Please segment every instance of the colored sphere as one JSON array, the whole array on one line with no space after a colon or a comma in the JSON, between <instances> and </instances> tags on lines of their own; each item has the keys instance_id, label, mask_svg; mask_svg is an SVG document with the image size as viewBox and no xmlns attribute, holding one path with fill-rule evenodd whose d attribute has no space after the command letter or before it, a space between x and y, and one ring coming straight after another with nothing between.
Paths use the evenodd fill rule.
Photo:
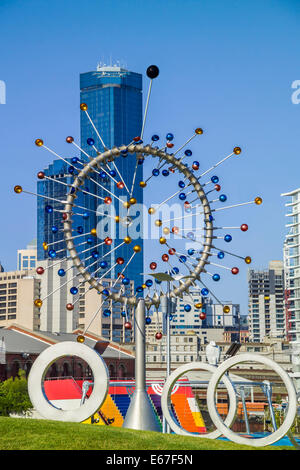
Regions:
<instances>
[{"instance_id":1,"label":"colored sphere","mask_svg":"<svg viewBox=\"0 0 300 470\"><path fill-rule=\"evenodd\" d=\"M186 149L188 150L185 150L184 154L187 156L191 156L192 155L192 151L190 149Z\"/></svg>"},{"instance_id":2,"label":"colored sphere","mask_svg":"<svg viewBox=\"0 0 300 470\"><path fill-rule=\"evenodd\" d=\"M180 193L179 196L180 201L181 200L185 200L186 198L186 194L184 193Z\"/></svg>"},{"instance_id":3,"label":"colored sphere","mask_svg":"<svg viewBox=\"0 0 300 470\"><path fill-rule=\"evenodd\" d=\"M165 244L166 242L166 238L164 237L160 237L159 240L160 245L161 244Z\"/></svg>"},{"instance_id":4,"label":"colored sphere","mask_svg":"<svg viewBox=\"0 0 300 470\"><path fill-rule=\"evenodd\" d=\"M65 275L65 270L61 268L61 269L58 270L58 274L61 278L62 277Z\"/></svg>"},{"instance_id":5,"label":"colored sphere","mask_svg":"<svg viewBox=\"0 0 300 470\"><path fill-rule=\"evenodd\" d=\"M203 312L202 311L199 315L199 318L202 320L206 319L206 314Z\"/></svg>"},{"instance_id":6,"label":"colored sphere","mask_svg":"<svg viewBox=\"0 0 300 470\"><path fill-rule=\"evenodd\" d=\"M119 216L115 216L115 222L118 223L120 222L120 217Z\"/></svg>"},{"instance_id":7,"label":"colored sphere","mask_svg":"<svg viewBox=\"0 0 300 470\"><path fill-rule=\"evenodd\" d=\"M169 171L165 169L165 170L162 171L162 175L166 177L169 175Z\"/></svg>"},{"instance_id":8,"label":"colored sphere","mask_svg":"<svg viewBox=\"0 0 300 470\"><path fill-rule=\"evenodd\" d=\"M85 219L85 220L89 218L89 214L86 212L82 214L83 219Z\"/></svg>"},{"instance_id":9,"label":"colored sphere","mask_svg":"<svg viewBox=\"0 0 300 470\"><path fill-rule=\"evenodd\" d=\"M254 204L260 205L262 202L262 198L260 197L256 197L254 201L256 203Z\"/></svg>"},{"instance_id":10,"label":"colored sphere","mask_svg":"<svg viewBox=\"0 0 300 470\"><path fill-rule=\"evenodd\" d=\"M216 191L220 191L221 190L221 186L219 184L215 184L215 189Z\"/></svg>"},{"instance_id":11,"label":"colored sphere","mask_svg":"<svg viewBox=\"0 0 300 470\"><path fill-rule=\"evenodd\" d=\"M237 274L239 273L239 269L237 267L233 267L231 270L232 274L236 275Z\"/></svg>"},{"instance_id":12,"label":"colored sphere","mask_svg":"<svg viewBox=\"0 0 300 470\"><path fill-rule=\"evenodd\" d=\"M130 236L126 236L124 239L125 244L130 244L132 240Z\"/></svg>"},{"instance_id":13,"label":"colored sphere","mask_svg":"<svg viewBox=\"0 0 300 470\"><path fill-rule=\"evenodd\" d=\"M132 326L130 322L125 322L124 326L125 328L126 329L131 330L132 328Z\"/></svg>"},{"instance_id":14,"label":"colored sphere","mask_svg":"<svg viewBox=\"0 0 300 470\"><path fill-rule=\"evenodd\" d=\"M195 252L195 250L191 248L189 250L188 248L188 252L187 250L189 256L192 256Z\"/></svg>"},{"instance_id":15,"label":"colored sphere","mask_svg":"<svg viewBox=\"0 0 300 470\"><path fill-rule=\"evenodd\" d=\"M37 274L42 275L44 272L44 268L42 267L37 267L36 270Z\"/></svg>"},{"instance_id":16,"label":"colored sphere","mask_svg":"<svg viewBox=\"0 0 300 470\"><path fill-rule=\"evenodd\" d=\"M148 67L146 73L149 78L152 79L156 78L159 74L159 69L156 65L152 65Z\"/></svg>"},{"instance_id":17,"label":"colored sphere","mask_svg":"<svg viewBox=\"0 0 300 470\"><path fill-rule=\"evenodd\" d=\"M99 252L96 250L95 250L91 252L91 256L95 259L98 259L99 257Z\"/></svg>"},{"instance_id":18,"label":"colored sphere","mask_svg":"<svg viewBox=\"0 0 300 470\"><path fill-rule=\"evenodd\" d=\"M36 139L35 141L35 145L39 146L43 146L43 142L44 143L42 139Z\"/></svg>"},{"instance_id":19,"label":"colored sphere","mask_svg":"<svg viewBox=\"0 0 300 470\"><path fill-rule=\"evenodd\" d=\"M174 146L174 144L170 142L167 142L166 145L167 148L173 148Z\"/></svg>"},{"instance_id":20,"label":"colored sphere","mask_svg":"<svg viewBox=\"0 0 300 470\"><path fill-rule=\"evenodd\" d=\"M72 136L68 136L66 139L66 142L69 143L73 143L74 139Z\"/></svg>"},{"instance_id":21,"label":"colored sphere","mask_svg":"<svg viewBox=\"0 0 300 470\"><path fill-rule=\"evenodd\" d=\"M250 256L246 256L248 257L244 257L246 258L244 259L246 263L246 264L250 264L252 260Z\"/></svg>"},{"instance_id":22,"label":"colored sphere","mask_svg":"<svg viewBox=\"0 0 300 470\"><path fill-rule=\"evenodd\" d=\"M223 307L223 312L225 313L229 313L230 311L230 307L226 305Z\"/></svg>"},{"instance_id":23,"label":"colored sphere","mask_svg":"<svg viewBox=\"0 0 300 470\"><path fill-rule=\"evenodd\" d=\"M78 163L79 162L79 158L78 157L74 157L71 159L71 163L74 164Z\"/></svg>"},{"instance_id":24,"label":"colored sphere","mask_svg":"<svg viewBox=\"0 0 300 470\"><path fill-rule=\"evenodd\" d=\"M40 179L44 179L45 175L46 174L42 171L40 171L39 173L38 171L37 178Z\"/></svg>"},{"instance_id":25,"label":"colored sphere","mask_svg":"<svg viewBox=\"0 0 300 470\"><path fill-rule=\"evenodd\" d=\"M150 317L146 317L145 321L147 325L151 324L151 320L152 321Z\"/></svg>"},{"instance_id":26,"label":"colored sphere","mask_svg":"<svg viewBox=\"0 0 300 470\"><path fill-rule=\"evenodd\" d=\"M136 289L136 293L137 292L139 293L143 291L143 287L142 286L138 286Z\"/></svg>"},{"instance_id":27,"label":"colored sphere","mask_svg":"<svg viewBox=\"0 0 300 470\"><path fill-rule=\"evenodd\" d=\"M239 155L241 152L241 148L239 147L235 147L233 150L233 152L237 155Z\"/></svg>"},{"instance_id":28,"label":"colored sphere","mask_svg":"<svg viewBox=\"0 0 300 470\"><path fill-rule=\"evenodd\" d=\"M107 296L109 295L109 291L106 289L102 289L104 290L100 293Z\"/></svg>"},{"instance_id":29,"label":"colored sphere","mask_svg":"<svg viewBox=\"0 0 300 470\"><path fill-rule=\"evenodd\" d=\"M130 207L130 202L129 201L125 201L123 204L123 207L127 209Z\"/></svg>"},{"instance_id":30,"label":"colored sphere","mask_svg":"<svg viewBox=\"0 0 300 470\"><path fill-rule=\"evenodd\" d=\"M201 293L203 296L207 296L209 292L207 288L203 288L201 291Z\"/></svg>"},{"instance_id":31,"label":"colored sphere","mask_svg":"<svg viewBox=\"0 0 300 470\"><path fill-rule=\"evenodd\" d=\"M154 176L158 176L160 172L158 169L153 169L152 174Z\"/></svg>"},{"instance_id":32,"label":"colored sphere","mask_svg":"<svg viewBox=\"0 0 300 470\"><path fill-rule=\"evenodd\" d=\"M240 228L241 230L245 232L246 231L248 230L248 225L246 224L242 224Z\"/></svg>"},{"instance_id":33,"label":"colored sphere","mask_svg":"<svg viewBox=\"0 0 300 470\"><path fill-rule=\"evenodd\" d=\"M111 311L108 309L104 309L103 314L103 316L108 317L111 315Z\"/></svg>"},{"instance_id":34,"label":"colored sphere","mask_svg":"<svg viewBox=\"0 0 300 470\"><path fill-rule=\"evenodd\" d=\"M155 270L157 267L157 263L153 262L150 263L150 268L151 270Z\"/></svg>"},{"instance_id":35,"label":"colored sphere","mask_svg":"<svg viewBox=\"0 0 300 470\"><path fill-rule=\"evenodd\" d=\"M48 213L52 213L53 211L53 207L49 205L46 205L45 208L45 212Z\"/></svg>"},{"instance_id":36,"label":"colored sphere","mask_svg":"<svg viewBox=\"0 0 300 470\"><path fill-rule=\"evenodd\" d=\"M48 250L48 246L46 242L43 242L42 247L43 245L43 248L45 251Z\"/></svg>"},{"instance_id":37,"label":"colored sphere","mask_svg":"<svg viewBox=\"0 0 300 470\"><path fill-rule=\"evenodd\" d=\"M230 242L232 240L232 236L228 234L227 233L224 237L224 239L226 242Z\"/></svg>"},{"instance_id":38,"label":"colored sphere","mask_svg":"<svg viewBox=\"0 0 300 470\"><path fill-rule=\"evenodd\" d=\"M133 247L133 251L136 253L137 253L141 252L142 249L140 245L136 245Z\"/></svg>"},{"instance_id":39,"label":"colored sphere","mask_svg":"<svg viewBox=\"0 0 300 470\"><path fill-rule=\"evenodd\" d=\"M56 251L52 249L51 248L48 252L48 256L51 258L55 258L56 256Z\"/></svg>"},{"instance_id":40,"label":"colored sphere","mask_svg":"<svg viewBox=\"0 0 300 470\"><path fill-rule=\"evenodd\" d=\"M86 241L88 244L92 244L94 240L93 239L92 237L88 237Z\"/></svg>"},{"instance_id":41,"label":"colored sphere","mask_svg":"<svg viewBox=\"0 0 300 470\"><path fill-rule=\"evenodd\" d=\"M218 176L212 176L211 179L212 183L216 183L215 184L219 182L219 180Z\"/></svg>"},{"instance_id":42,"label":"colored sphere","mask_svg":"<svg viewBox=\"0 0 300 470\"><path fill-rule=\"evenodd\" d=\"M157 340L161 340L163 335L162 334L161 332L157 332L155 336L155 337Z\"/></svg>"},{"instance_id":43,"label":"colored sphere","mask_svg":"<svg viewBox=\"0 0 300 470\"><path fill-rule=\"evenodd\" d=\"M184 306L184 310L187 312L190 312L192 308L191 305L187 304Z\"/></svg>"},{"instance_id":44,"label":"colored sphere","mask_svg":"<svg viewBox=\"0 0 300 470\"><path fill-rule=\"evenodd\" d=\"M89 108L88 107L86 103L81 103L80 105L80 109L84 111L85 111Z\"/></svg>"},{"instance_id":45,"label":"colored sphere","mask_svg":"<svg viewBox=\"0 0 300 470\"><path fill-rule=\"evenodd\" d=\"M129 201L130 204L133 205L137 203L137 202L136 198L132 197L131 197Z\"/></svg>"},{"instance_id":46,"label":"colored sphere","mask_svg":"<svg viewBox=\"0 0 300 470\"><path fill-rule=\"evenodd\" d=\"M174 139L174 135L172 133L168 133L166 136L166 140L171 141Z\"/></svg>"},{"instance_id":47,"label":"colored sphere","mask_svg":"<svg viewBox=\"0 0 300 470\"><path fill-rule=\"evenodd\" d=\"M17 184L14 188L14 192L18 194L22 192L23 188L22 190L22 186L18 185Z\"/></svg>"},{"instance_id":48,"label":"colored sphere","mask_svg":"<svg viewBox=\"0 0 300 470\"><path fill-rule=\"evenodd\" d=\"M225 202L227 200L227 196L224 194L223 194L219 196L219 200L222 202Z\"/></svg>"},{"instance_id":49,"label":"colored sphere","mask_svg":"<svg viewBox=\"0 0 300 470\"><path fill-rule=\"evenodd\" d=\"M168 254L163 254L162 256L162 260L165 262L166 262L170 259L169 258Z\"/></svg>"},{"instance_id":50,"label":"colored sphere","mask_svg":"<svg viewBox=\"0 0 300 470\"><path fill-rule=\"evenodd\" d=\"M76 230L78 234L83 234L84 230L83 226L78 226Z\"/></svg>"},{"instance_id":51,"label":"colored sphere","mask_svg":"<svg viewBox=\"0 0 300 470\"><path fill-rule=\"evenodd\" d=\"M122 317L126 317L126 311L122 311L121 314Z\"/></svg>"},{"instance_id":52,"label":"colored sphere","mask_svg":"<svg viewBox=\"0 0 300 470\"><path fill-rule=\"evenodd\" d=\"M58 232L58 227L56 226L52 226L51 229L52 233L54 233L54 234Z\"/></svg>"},{"instance_id":53,"label":"colored sphere","mask_svg":"<svg viewBox=\"0 0 300 470\"><path fill-rule=\"evenodd\" d=\"M124 258L120 257L119 256L116 260L117 264L121 265L124 264Z\"/></svg>"},{"instance_id":54,"label":"colored sphere","mask_svg":"<svg viewBox=\"0 0 300 470\"><path fill-rule=\"evenodd\" d=\"M167 235L170 233L170 229L168 227L164 227L163 229L163 233Z\"/></svg>"},{"instance_id":55,"label":"colored sphere","mask_svg":"<svg viewBox=\"0 0 300 470\"><path fill-rule=\"evenodd\" d=\"M219 281L220 279L220 275L216 273L216 275L215 273L212 277L214 281Z\"/></svg>"},{"instance_id":56,"label":"colored sphere","mask_svg":"<svg viewBox=\"0 0 300 470\"><path fill-rule=\"evenodd\" d=\"M41 307L43 303L41 299L35 299L34 301L34 305L39 308Z\"/></svg>"},{"instance_id":57,"label":"colored sphere","mask_svg":"<svg viewBox=\"0 0 300 470\"><path fill-rule=\"evenodd\" d=\"M153 141L158 141L159 140L159 136L155 134L151 137L152 142Z\"/></svg>"},{"instance_id":58,"label":"colored sphere","mask_svg":"<svg viewBox=\"0 0 300 470\"><path fill-rule=\"evenodd\" d=\"M108 196L104 198L104 203L108 205L112 203L112 198Z\"/></svg>"},{"instance_id":59,"label":"colored sphere","mask_svg":"<svg viewBox=\"0 0 300 470\"><path fill-rule=\"evenodd\" d=\"M145 283L147 287L151 287L153 285L153 281L150 279L148 279L148 281L147 279Z\"/></svg>"},{"instance_id":60,"label":"colored sphere","mask_svg":"<svg viewBox=\"0 0 300 470\"><path fill-rule=\"evenodd\" d=\"M155 213L155 209L152 207L151 206L148 210L148 213L151 215Z\"/></svg>"},{"instance_id":61,"label":"colored sphere","mask_svg":"<svg viewBox=\"0 0 300 470\"><path fill-rule=\"evenodd\" d=\"M198 309L202 308L202 304L203 303L199 302L195 304L195 308Z\"/></svg>"},{"instance_id":62,"label":"colored sphere","mask_svg":"<svg viewBox=\"0 0 300 470\"><path fill-rule=\"evenodd\" d=\"M203 134L203 129L201 128L196 128L195 131L195 133L199 135Z\"/></svg>"},{"instance_id":63,"label":"colored sphere","mask_svg":"<svg viewBox=\"0 0 300 470\"><path fill-rule=\"evenodd\" d=\"M130 279L125 277L125 278L122 279L122 284L125 285L129 285L130 281Z\"/></svg>"},{"instance_id":64,"label":"colored sphere","mask_svg":"<svg viewBox=\"0 0 300 470\"><path fill-rule=\"evenodd\" d=\"M147 185L147 183L143 181L142 180L139 184L141 188L145 188Z\"/></svg>"},{"instance_id":65,"label":"colored sphere","mask_svg":"<svg viewBox=\"0 0 300 470\"><path fill-rule=\"evenodd\" d=\"M114 170L110 170L109 172L110 176L115 177L116 175L116 171Z\"/></svg>"},{"instance_id":66,"label":"colored sphere","mask_svg":"<svg viewBox=\"0 0 300 470\"><path fill-rule=\"evenodd\" d=\"M65 220L69 219L68 218L68 214L67 213L63 213L62 215L62 219Z\"/></svg>"},{"instance_id":67,"label":"colored sphere","mask_svg":"<svg viewBox=\"0 0 300 470\"><path fill-rule=\"evenodd\" d=\"M223 259L225 255L224 252L220 251L221 252L218 252L217 256L219 259Z\"/></svg>"},{"instance_id":68,"label":"colored sphere","mask_svg":"<svg viewBox=\"0 0 300 470\"><path fill-rule=\"evenodd\" d=\"M124 183L121 181L117 183L118 190L119 189L123 189L124 187Z\"/></svg>"},{"instance_id":69,"label":"colored sphere","mask_svg":"<svg viewBox=\"0 0 300 470\"><path fill-rule=\"evenodd\" d=\"M104 243L107 245L111 245L112 243L112 239L110 237L106 237L104 240Z\"/></svg>"},{"instance_id":70,"label":"colored sphere","mask_svg":"<svg viewBox=\"0 0 300 470\"><path fill-rule=\"evenodd\" d=\"M170 248L168 251L169 255L174 255L176 251L175 248Z\"/></svg>"},{"instance_id":71,"label":"colored sphere","mask_svg":"<svg viewBox=\"0 0 300 470\"><path fill-rule=\"evenodd\" d=\"M160 219L156 219L158 220L155 220L155 225L159 227L160 226L162 225L162 221Z\"/></svg>"},{"instance_id":72,"label":"colored sphere","mask_svg":"<svg viewBox=\"0 0 300 470\"><path fill-rule=\"evenodd\" d=\"M95 142L94 139L90 138L87 139L87 144L91 146L93 146Z\"/></svg>"},{"instance_id":73,"label":"colored sphere","mask_svg":"<svg viewBox=\"0 0 300 470\"><path fill-rule=\"evenodd\" d=\"M104 260L103 259L100 263L100 267L103 269L107 268L108 264L108 262Z\"/></svg>"},{"instance_id":74,"label":"colored sphere","mask_svg":"<svg viewBox=\"0 0 300 470\"><path fill-rule=\"evenodd\" d=\"M78 335L76 340L77 340L78 343L84 343L85 339L86 338L82 335Z\"/></svg>"},{"instance_id":75,"label":"colored sphere","mask_svg":"<svg viewBox=\"0 0 300 470\"><path fill-rule=\"evenodd\" d=\"M179 259L180 262L182 263L186 262L187 258L185 257L187 256L181 255Z\"/></svg>"},{"instance_id":76,"label":"colored sphere","mask_svg":"<svg viewBox=\"0 0 300 470\"><path fill-rule=\"evenodd\" d=\"M185 186L185 185L184 181L180 181L179 180L178 185L180 188L184 188Z\"/></svg>"},{"instance_id":77,"label":"colored sphere","mask_svg":"<svg viewBox=\"0 0 300 470\"><path fill-rule=\"evenodd\" d=\"M176 226L175 226L171 229L172 233L177 234L179 233L180 229Z\"/></svg>"},{"instance_id":78,"label":"colored sphere","mask_svg":"<svg viewBox=\"0 0 300 470\"><path fill-rule=\"evenodd\" d=\"M70 288L70 292L72 295L76 295L78 292L78 288L74 287L72 287Z\"/></svg>"}]
</instances>

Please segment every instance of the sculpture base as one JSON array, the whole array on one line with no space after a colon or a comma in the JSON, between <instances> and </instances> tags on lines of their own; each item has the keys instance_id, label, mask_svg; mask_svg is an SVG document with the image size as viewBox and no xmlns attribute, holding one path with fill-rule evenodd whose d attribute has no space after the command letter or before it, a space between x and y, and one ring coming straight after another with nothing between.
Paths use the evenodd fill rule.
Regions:
<instances>
[{"instance_id":1,"label":"sculpture base","mask_svg":"<svg viewBox=\"0 0 300 470\"><path fill-rule=\"evenodd\" d=\"M140 430L144 430L160 432L162 431L158 421L159 418L156 415L147 393L143 390L136 390L131 398L131 402L129 407L122 427L131 429Z\"/></svg>"}]
</instances>

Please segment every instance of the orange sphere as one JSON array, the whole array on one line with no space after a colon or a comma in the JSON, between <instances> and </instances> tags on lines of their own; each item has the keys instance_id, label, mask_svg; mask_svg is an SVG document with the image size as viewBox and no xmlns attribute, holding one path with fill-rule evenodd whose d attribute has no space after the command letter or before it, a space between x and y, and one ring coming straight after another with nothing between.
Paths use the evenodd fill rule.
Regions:
<instances>
[{"instance_id":1,"label":"orange sphere","mask_svg":"<svg viewBox=\"0 0 300 470\"><path fill-rule=\"evenodd\" d=\"M195 133L199 135L203 134L203 129L201 128L197 128L196 130L195 128Z\"/></svg>"},{"instance_id":2,"label":"orange sphere","mask_svg":"<svg viewBox=\"0 0 300 470\"><path fill-rule=\"evenodd\" d=\"M80 109L84 111L85 111L89 108L88 107L86 103L81 103L80 105Z\"/></svg>"},{"instance_id":3,"label":"orange sphere","mask_svg":"<svg viewBox=\"0 0 300 470\"><path fill-rule=\"evenodd\" d=\"M130 206L130 202L126 201L123 203L123 207L128 209Z\"/></svg>"},{"instance_id":4,"label":"orange sphere","mask_svg":"<svg viewBox=\"0 0 300 470\"><path fill-rule=\"evenodd\" d=\"M125 244L129 244L133 241L132 240L130 236L126 236L124 239Z\"/></svg>"},{"instance_id":5,"label":"orange sphere","mask_svg":"<svg viewBox=\"0 0 300 470\"><path fill-rule=\"evenodd\" d=\"M143 181L142 180L139 184L139 185L141 188L145 188L147 185L147 183Z\"/></svg>"},{"instance_id":6,"label":"orange sphere","mask_svg":"<svg viewBox=\"0 0 300 470\"><path fill-rule=\"evenodd\" d=\"M41 299L35 299L34 304L35 306L39 308L41 307L43 303Z\"/></svg>"},{"instance_id":7,"label":"orange sphere","mask_svg":"<svg viewBox=\"0 0 300 470\"><path fill-rule=\"evenodd\" d=\"M107 245L111 245L112 243L112 239L110 237L106 237L104 240L104 243Z\"/></svg>"},{"instance_id":8,"label":"orange sphere","mask_svg":"<svg viewBox=\"0 0 300 470\"><path fill-rule=\"evenodd\" d=\"M86 338L82 335L78 335L77 338L77 342L82 343L84 343L85 339Z\"/></svg>"},{"instance_id":9,"label":"orange sphere","mask_svg":"<svg viewBox=\"0 0 300 470\"><path fill-rule=\"evenodd\" d=\"M246 264L250 264L252 261L251 257L250 256L246 256L245 259L244 258Z\"/></svg>"},{"instance_id":10,"label":"orange sphere","mask_svg":"<svg viewBox=\"0 0 300 470\"><path fill-rule=\"evenodd\" d=\"M66 142L69 143L73 143L74 139L72 136L68 136L66 139Z\"/></svg>"},{"instance_id":11,"label":"orange sphere","mask_svg":"<svg viewBox=\"0 0 300 470\"><path fill-rule=\"evenodd\" d=\"M142 249L140 245L136 245L133 247L133 251L136 253L137 253L141 252Z\"/></svg>"},{"instance_id":12,"label":"orange sphere","mask_svg":"<svg viewBox=\"0 0 300 470\"><path fill-rule=\"evenodd\" d=\"M48 250L48 246L46 242L43 242L42 247L43 245L43 248L45 251Z\"/></svg>"},{"instance_id":13,"label":"orange sphere","mask_svg":"<svg viewBox=\"0 0 300 470\"><path fill-rule=\"evenodd\" d=\"M159 240L160 244L165 244L166 242L166 238L162 237L160 237Z\"/></svg>"},{"instance_id":14,"label":"orange sphere","mask_svg":"<svg viewBox=\"0 0 300 470\"><path fill-rule=\"evenodd\" d=\"M117 183L118 190L119 189L123 189L124 187L124 183L121 181Z\"/></svg>"},{"instance_id":15,"label":"orange sphere","mask_svg":"<svg viewBox=\"0 0 300 470\"><path fill-rule=\"evenodd\" d=\"M168 227L164 227L163 229L163 233L167 235L168 234L170 233L170 229Z\"/></svg>"},{"instance_id":16,"label":"orange sphere","mask_svg":"<svg viewBox=\"0 0 300 470\"><path fill-rule=\"evenodd\" d=\"M159 227L162 225L162 221L160 219L156 219L158 220L155 220L155 225Z\"/></svg>"},{"instance_id":17,"label":"orange sphere","mask_svg":"<svg viewBox=\"0 0 300 470\"><path fill-rule=\"evenodd\" d=\"M97 235L97 231L96 228L91 229L91 233L90 231L91 235L96 236Z\"/></svg>"},{"instance_id":18,"label":"orange sphere","mask_svg":"<svg viewBox=\"0 0 300 470\"><path fill-rule=\"evenodd\" d=\"M43 142L44 143L42 139L36 139L35 142L36 145L39 146L43 146Z\"/></svg>"},{"instance_id":19,"label":"orange sphere","mask_svg":"<svg viewBox=\"0 0 300 470\"><path fill-rule=\"evenodd\" d=\"M195 306L195 308L198 309L202 308L202 303L198 302L200 303L196 303Z\"/></svg>"},{"instance_id":20,"label":"orange sphere","mask_svg":"<svg viewBox=\"0 0 300 470\"><path fill-rule=\"evenodd\" d=\"M226 314L230 312L230 307L226 305L223 307L223 312Z\"/></svg>"},{"instance_id":21,"label":"orange sphere","mask_svg":"<svg viewBox=\"0 0 300 470\"><path fill-rule=\"evenodd\" d=\"M254 201L256 205L257 204L258 205L262 204L262 198L260 197L256 197Z\"/></svg>"},{"instance_id":22,"label":"orange sphere","mask_svg":"<svg viewBox=\"0 0 300 470\"><path fill-rule=\"evenodd\" d=\"M119 216L115 216L115 222L118 223L120 222L120 217Z\"/></svg>"},{"instance_id":23,"label":"orange sphere","mask_svg":"<svg viewBox=\"0 0 300 470\"><path fill-rule=\"evenodd\" d=\"M233 153L236 153L234 154L239 155L241 152L241 148L240 147L236 147L233 149Z\"/></svg>"},{"instance_id":24,"label":"orange sphere","mask_svg":"<svg viewBox=\"0 0 300 470\"><path fill-rule=\"evenodd\" d=\"M22 186L18 185L17 184L14 188L14 192L18 194L22 192L23 188L22 190Z\"/></svg>"},{"instance_id":25,"label":"orange sphere","mask_svg":"<svg viewBox=\"0 0 300 470\"><path fill-rule=\"evenodd\" d=\"M66 305L66 309L69 311L72 311L74 308L73 304L69 303Z\"/></svg>"},{"instance_id":26,"label":"orange sphere","mask_svg":"<svg viewBox=\"0 0 300 470\"><path fill-rule=\"evenodd\" d=\"M132 197L131 197L129 201L130 204L133 205L137 203L137 202L136 198Z\"/></svg>"},{"instance_id":27,"label":"orange sphere","mask_svg":"<svg viewBox=\"0 0 300 470\"><path fill-rule=\"evenodd\" d=\"M148 213L151 215L155 213L155 209L152 207L151 206L148 210Z\"/></svg>"},{"instance_id":28,"label":"orange sphere","mask_svg":"<svg viewBox=\"0 0 300 470\"><path fill-rule=\"evenodd\" d=\"M108 196L104 198L104 203L108 205L112 203L112 198Z\"/></svg>"}]
</instances>

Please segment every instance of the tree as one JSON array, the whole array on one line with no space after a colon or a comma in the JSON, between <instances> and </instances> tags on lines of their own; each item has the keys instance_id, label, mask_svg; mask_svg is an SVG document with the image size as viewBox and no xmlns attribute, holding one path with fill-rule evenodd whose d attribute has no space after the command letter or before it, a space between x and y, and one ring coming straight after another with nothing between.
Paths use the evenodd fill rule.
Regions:
<instances>
[{"instance_id":1,"label":"tree","mask_svg":"<svg viewBox=\"0 0 300 470\"><path fill-rule=\"evenodd\" d=\"M32 405L28 394L27 385L27 381L25 375L25 371L20 370L18 374L18 378L14 380L12 377L5 381L0 384L0 415L4 416L8 416L12 413L24 413L32 409Z\"/></svg>"}]
</instances>

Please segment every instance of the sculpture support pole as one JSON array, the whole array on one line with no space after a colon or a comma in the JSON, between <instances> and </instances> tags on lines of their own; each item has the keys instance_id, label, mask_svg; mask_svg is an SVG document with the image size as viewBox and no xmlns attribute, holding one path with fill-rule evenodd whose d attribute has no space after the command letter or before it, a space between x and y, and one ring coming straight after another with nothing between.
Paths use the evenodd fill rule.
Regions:
<instances>
[{"instance_id":1,"label":"sculpture support pole","mask_svg":"<svg viewBox=\"0 0 300 470\"><path fill-rule=\"evenodd\" d=\"M135 390L132 396L131 401L122 426L125 428L140 430L148 430L161 432L158 420L146 390L146 383L145 338L145 303L144 299L140 299L135 312L135 343L136 347L135 368Z\"/></svg>"}]
</instances>

